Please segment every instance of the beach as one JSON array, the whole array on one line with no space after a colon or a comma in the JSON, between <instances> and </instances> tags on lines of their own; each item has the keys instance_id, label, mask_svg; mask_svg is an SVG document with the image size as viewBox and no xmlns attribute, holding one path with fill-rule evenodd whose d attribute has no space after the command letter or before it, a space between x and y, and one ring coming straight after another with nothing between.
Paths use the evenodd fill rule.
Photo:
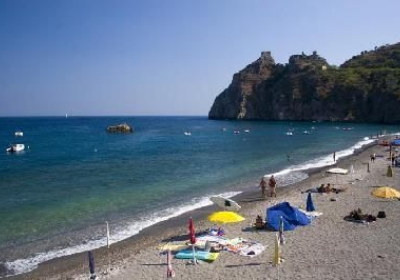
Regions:
<instances>
[{"instance_id":1,"label":"beach","mask_svg":"<svg viewBox=\"0 0 400 280\"><path fill-rule=\"evenodd\" d=\"M274 199L260 200L260 190L255 188L253 192L246 192L234 198L242 207L240 214L247 219L240 223L223 225L228 238L240 237L260 242L267 248L258 256L250 258L223 251L214 263L203 263L196 266L187 264L187 261L174 259L172 262L176 275L175 279L277 279L277 268L272 265L275 232L264 230L254 231L251 227L257 215L261 215L265 218L267 208L284 200L296 207L305 208L306 194L302 192L310 188L329 183L336 187L345 188L347 191L337 194L314 194L313 199L316 210L323 213L308 226L300 227L284 233L286 242L281 248L281 255L285 261L279 265L279 279L396 279L400 272L398 267L400 246L396 241L400 234L400 225L397 221L400 211L397 200L387 200L374 197L370 194L374 187L384 185L398 187L398 170L394 168L394 177L386 177L389 162L386 158L389 153L387 147L372 145L336 163L336 167L349 169L353 164L355 174L341 175L334 175L326 173L327 168L309 171L310 177L301 182L278 190L278 197ZM145 229L136 236L111 245L109 250L104 247L93 251L96 262L96 272L100 279L166 279L166 256L159 253L159 245L169 241L189 239L187 225L189 217L193 217L196 232L201 232L214 225L205 218L218 208L211 206L193 211ZM8 278L10 279L89 279L87 252L56 259L40 264L38 269L26 274ZM386 211L387 218L368 224L362 224L345 221L344 217L356 208L361 208L363 212L376 216L379 211ZM383 155L370 164L370 172L366 171L372 153Z\"/></svg>"}]
</instances>

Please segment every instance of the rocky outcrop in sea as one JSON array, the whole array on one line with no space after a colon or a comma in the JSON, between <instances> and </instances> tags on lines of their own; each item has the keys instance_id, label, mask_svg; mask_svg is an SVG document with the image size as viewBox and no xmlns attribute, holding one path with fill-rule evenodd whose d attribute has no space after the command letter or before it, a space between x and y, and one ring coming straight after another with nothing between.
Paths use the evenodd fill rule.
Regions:
<instances>
[{"instance_id":1,"label":"rocky outcrop in sea","mask_svg":"<svg viewBox=\"0 0 400 280\"><path fill-rule=\"evenodd\" d=\"M110 133L132 133L134 128L125 123L122 124L109 126L107 128L107 132Z\"/></svg>"}]
</instances>

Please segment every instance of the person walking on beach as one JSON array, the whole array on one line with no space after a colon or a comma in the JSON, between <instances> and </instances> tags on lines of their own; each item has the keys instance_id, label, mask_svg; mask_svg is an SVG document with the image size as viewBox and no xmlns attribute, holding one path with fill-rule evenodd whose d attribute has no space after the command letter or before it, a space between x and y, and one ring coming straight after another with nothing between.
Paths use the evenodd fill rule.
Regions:
<instances>
[{"instance_id":1,"label":"person walking on beach","mask_svg":"<svg viewBox=\"0 0 400 280\"><path fill-rule=\"evenodd\" d=\"M376 157L376 154L374 153L372 154L371 154L370 158L371 156L371 162L374 162Z\"/></svg>"},{"instance_id":2,"label":"person walking on beach","mask_svg":"<svg viewBox=\"0 0 400 280\"><path fill-rule=\"evenodd\" d=\"M259 185L259 189L260 187L262 192L261 196L264 200L266 198L266 194L267 182L266 182L264 177L263 176Z\"/></svg>"},{"instance_id":3,"label":"person walking on beach","mask_svg":"<svg viewBox=\"0 0 400 280\"><path fill-rule=\"evenodd\" d=\"M269 180L269 185L270 189L271 197L277 197L276 190L276 185L277 185L276 181L274 177L274 176L273 174Z\"/></svg>"},{"instance_id":4,"label":"person walking on beach","mask_svg":"<svg viewBox=\"0 0 400 280\"><path fill-rule=\"evenodd\" d=\"M336 152L334 151L333 156L333 160L335 164L336 161Z\"/></svg>"}]
</instances>

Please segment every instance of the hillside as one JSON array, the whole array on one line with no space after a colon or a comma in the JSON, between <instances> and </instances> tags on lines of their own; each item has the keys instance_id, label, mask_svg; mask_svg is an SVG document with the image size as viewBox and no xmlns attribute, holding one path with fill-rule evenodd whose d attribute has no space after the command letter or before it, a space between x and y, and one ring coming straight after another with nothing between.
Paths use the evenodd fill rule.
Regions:
<instances>
[{"instance_id":1,"label":"hillside","mask_svg":"<svg viewBox=\"0 0 400 280\"><path fill-rule=\"evenodd\" d=\"M396 44L383 46L370 51L364 51L359 55L355 56L338 67L332 66L315 52L311 55L292 55L286 65L276 64L270 52L262 52L261 57L234 75L232 82L223 92L218 95L209 113L209 119L278 120L295 120L344 121L394 123L400 122L400 43Z\"/></svg>"}]
</instances>

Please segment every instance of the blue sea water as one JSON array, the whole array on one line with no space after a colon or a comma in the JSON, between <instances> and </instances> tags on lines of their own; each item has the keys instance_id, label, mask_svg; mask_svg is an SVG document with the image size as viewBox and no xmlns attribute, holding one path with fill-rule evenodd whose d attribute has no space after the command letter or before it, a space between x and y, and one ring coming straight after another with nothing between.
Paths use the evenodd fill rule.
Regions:
<instances>
[{"instance_id":1,"label":"blue sea water","mask_svg":"<svg viewBox=\"0 0 400 280\"><path fill-rule=\"evenodd\" d=\"M210 204L209 197L216 194L231 196L250 188L254 189L262 175L280 172L278 184L283 185L304 179L307 175L302 170L309 168L332 164L332 152L337 151L337 157L351 154L354 148L370 142L362 139L381 132L394 133L400 130L397 126L362 124L287 122L263 122L211 121L204 117L76 117L64 118L51 117L47 118L0 118L0 262L4 263L11 273L21 273L32 269L45 260L105 245L104 221L109 221L111 228L111 241L115 242L136 234L145 227L193 209ZM135 132L131 134L106 134L106 126L126 122L135 127ZM9 143L24 143L27 151L17 154L6 154ZM18 130L25 132L23 137L16 138L13 133ZM293 136L285 135L289 129L293 130ZM352 127L355 129L343 131L342 127ZM302 133L304 129L310 131L309 135ZM233 134L234 129L241 132L237 135ZM184 132L192 132L189 137Z\"/></svg>"}]
</instances>

